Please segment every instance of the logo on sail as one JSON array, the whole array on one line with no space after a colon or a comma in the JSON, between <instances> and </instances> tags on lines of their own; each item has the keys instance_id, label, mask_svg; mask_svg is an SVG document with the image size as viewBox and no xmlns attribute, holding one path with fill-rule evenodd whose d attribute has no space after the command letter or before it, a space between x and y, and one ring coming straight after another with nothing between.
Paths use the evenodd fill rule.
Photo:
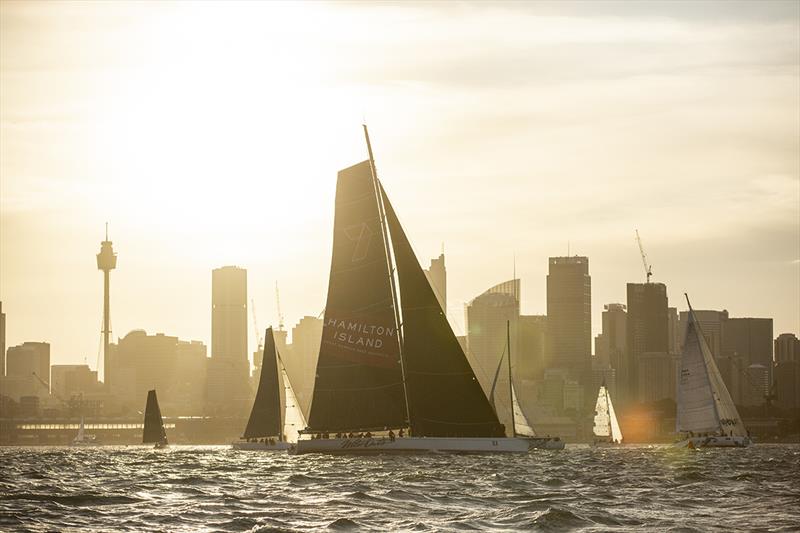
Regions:
<instances>
[{"instance_id":1,"label":"logo on sail","mask_svg":"<svg viewBox=\"0 0 800 533\"><path fill-rule=\"evenodd\" d=\"M367 256L368 251L373 232L369 227L366 222L365 222L344 228L345 235L350 241L355 242L355 247L353 252L352 261L354 263L364 260Z\"/></svg>"}]
</instances>

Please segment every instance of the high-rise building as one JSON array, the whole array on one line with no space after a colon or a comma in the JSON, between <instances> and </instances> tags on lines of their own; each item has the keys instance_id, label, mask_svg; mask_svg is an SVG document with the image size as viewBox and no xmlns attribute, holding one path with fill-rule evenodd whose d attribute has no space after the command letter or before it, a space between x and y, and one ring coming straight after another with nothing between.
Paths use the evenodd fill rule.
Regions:
<instances>
[{"instance_id":1,"label":"high-rise building","mask_svg":"<svg viewBox=\"0 0 800 533\"><path fill-rule=\"evenodd\" d=\"M737 354L745 359L746 367L755 364L769 368L773 361L773 320L769 318L751 318L730 318L723 322L721 335L722 339L721 354Z\"/></svg>"},{"instance_id":2,"label":"high-rise building","mask_svg":"<svg viewBox=\"0 0 800 533\"><path fill-rule=\"evenodd\" d=\"M577 381L582 387L589 387L591 383L591 354L592 350L591 321L591 278L589 274L589 262L587 257L574 256L570 257L549 257L549 272L547 278L547 368L565 368L570 378ZM591 396L584 391L584 397Z\"/></svg>"},{"instance_id":3,"label":"high-rise building","mask_svg":"<svg viewBox=\"0 0 800 533\"><path fill-rule=\"evenodd\" d=\"M676 390L678 362L678 356L667 352L646 352L639 354L638 361L637 381L638 401L645 403L655 402L666 399L676 400Z\"/></svg>"},{"instance_id":4,"label":"high-rise building","mask_svg":"<svg viewBox=\"0 0 800 533\"><path fill-rule=\"evenodd\" d=\"M2 302L0 302L0 377L4 377L6 373L6 366L5 362L6 354L6 315L2 311Z\"/></svg>"},{"instance_id":5,"label":"high-rise building","mask_svg":"<svg viewBox=\"0 0 800 533\"><path fill-rule=\"evenodd\" d=\"M512 354L512 372L515 378L525 379L529 380L542 378L545 367L545 354L547 319L546 315L521 315L518 320L517 335L517 352Z\"/></svg>"},{"instance_id":6,"label":"high-rise building","mask_svg":"<svg viewBox=\"0 0 800 533\"><path fill-rule=\"evenodd\" d=\"M793 333L782 333L774 340L774 357L775 363L773 368L772 381L776 404L783 409L800 409L800 340Z\"/></svg>"},{"instance_id":7,"label":"high-rise building","mask_svg":"<svg viewBox=\"0 0 800 533\"><path fill-rule=\"evenodd\" d=\"M319 353L323 328L323 320L313 316L303 316L292 329L292 343L282 351L278 348L285 366L288 378L298 401L301 410L307 419L309 413L315 382L317 361Z\"/></svg>"},{"instance_id":8,"label":"high-rise building","mask_svg":"<svg viewBox=\"0 0 800 533\"><path fill-rule=\"evenodd\" d=\"M173 413L183 415L202 415L206 384L206 346L200 341L181 341L176 337L158 333L150 336L144 330L138 329L130 332L111 347L109 373L112 385L111 392L123 411L141 410L149 390L155 388L158 392L161 407Z\"/></svg>"},{"instance_id":9,"label":"high-rise building","mask_svg":"<svg viewBox=\"0 0 800 533\"><path fill-rule=\"evenodd\" d=\"M511 340L511 354L515 361L519 352L517 348L517 331L520 307L519 302L520 282L517 278L492 287L468 303L466 307L467 356L486 395L496 407L500 420L506 427L507 431L511 432L511 421L510 390L507 352L509 335Z\"/></svg>"},{"instance_id":10,"label":"high-rise building","mask_svg":"<svg viewBox=\"0 0 800 533\"><path fill-rule=\"evenodd\" d=\"M628 396L629 400L642 401L644 391L640 391L639 384L642 380L640 376L639 366L641 355L648 352L665 354L669 352L668 304L666 287L663 283L627 283L627 339L626 343L628 372L627 379ZM651 364L648 368L658 368ZM649 377L644 379L649 382Z\"/></svg>"},{"instance_id":11,"label":"high-rise building","mask_svg":"<svg viewBox=\"0 0 800 533\"><path fill-rule=\"evenodd\" d=\"M83 364L81 365L51 365L51 392L58 399L65 402L70 400L74 395L94 394L99 392L98 372L91 370L88 365Z\"/></svg>"},{"instance_id":12,"label":"high-rise building","mask_svg":"<svg viewBox=\"0 0 800 533\"><path fill-rule=\"evenodd\" d=\"M747 406L760 406L764 404L766 396L769 392L770 376L769 368L760 364L751 364L745 369L740 404Z\"/></svg>"},{"instance_id":13,"label":"high-rise building","mask_svg":"<svg viewBox=\"0 0 800 533\"><path fill-rule=\"evenodd\" d=\"M6 376L3 381L1 394L17 399L23 396L29 396L48 397L50 392L50 344L45 342L25 342L21 345L8 348L6 360Z\"/></svg>"},{"instance_id":14,"label":"high-rise building","mask_svg":"<svg viewBox=\"0 0 800 533\"><path fill-rule=\"evenodd\" d=\"M678 312L676 307L668 307L667 321L668 323L668 349L669 353L676 354L680 352L681 340L680 336L681 334L680 324Z\"/></svg>"},{"instance_id":15,"label":"high-rise building","mask_svg":"<svg viewBox=\"0 0 800 533\"><path fill-rule=\"evenodd\" d=\"M424 270L426 276L435 293L440 305L446 314L447 310L446 274L445 261L445 257L443 252L439 257L431 260L430 268Z\"/></svg>"},{"instance_id":16,"label":"high-rise building","mask_svg":"<svg viewBox=\"0 0 800 533\"><path fill-rule=\"evenodd\" d=\"M208 368L208 392L207 396L209 412L224 413L235 415L246 415L247 404L252 396L252 390L249 383L250 365L247 348L247 270L233 265L212 270L212 326L211 357Z\"/></svg>"},{"instance_id":17,"label":"high-rise building","mask_svg":"<svg viewBox=\"0 0 800 533\"><path fill-rule=\"evenodd\" d=\"M602 316L602 332L595 338L595 362L592 369L599 370L610 368L614 370L614 386L607 382L608 388L618 405L622 405L625 401L626 388L624 391L622 385L627 386L627 363L626 356L627 318L626 305L619 303L605 304Z\"/></svg>"},{"instance_id":18,"label":"high-rise building","mask_svg":"<svg viewBox=\"0 0 800 533\"><path fill-rule=\"evenodd\" d=\"M791 361L800 362L800 340L793 333L781 333L774 341L774 361L778 363L786 361Z\"/></svg>"},{"instance_id":19,"label":"high-rise building","mask_svg":"<svg viewBox=\"0 0 800 533\"><path fill-rule=\"evenodd\" d=\"M33 375L35 373L37 377L49 385L46 387L49 393L50 369L50 344L45 342L24 342L24 344L8 348L7 355L7 376L25 377Z\"/></svg>"}]
</instances>

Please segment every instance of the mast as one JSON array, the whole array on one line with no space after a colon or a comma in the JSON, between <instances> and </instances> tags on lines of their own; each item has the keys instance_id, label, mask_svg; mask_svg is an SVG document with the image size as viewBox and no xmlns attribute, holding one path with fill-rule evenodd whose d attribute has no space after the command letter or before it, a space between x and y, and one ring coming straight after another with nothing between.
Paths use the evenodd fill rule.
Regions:
<instances>
[{"instance_id":1,"label":"mast","mask_svg":"<svg viewBox=\"0 0 800 533\"><path fill-rule=\"evenodd\" d=\"M610 405L610 399L608 389L604 382L603 386L605 394L606 406L608 413L608 419L609 435L613 442L613 431L612 414Z\"/></svg>"},{"instance_id":2,"label":"mast","mask_svg":"<svg viewBox=\"0 0 800 533\"><path fill-rule=\"evenodd\" d=\"M389 274L393 308L397 335L404 398L405 402L406 423L410 428L411 422L404 358L403 345L402 323L400 313L400 308L395 277L395 270L392 259L392 254L389 239L389 233L386 224L386 217L379 186L373 153L366 123L362 124L367 146L374 192L378 207L382 233L386 254L386 258Z\"/></svg>"},{"instance_id":3,"label":"mast","mask_svg":"<svg viewBox=\"0 0 800 533\"><path fill-rule=\"evenodd\" d=\"M507 320L507 333L508 355L508 368L509 388L509 392L511 411L511 415L512 437L516 437L516 430L514 408L514 399L512 375L511 366L511 354L510 331L510 322L511 321Z\"/></svg>"}]
</instances>

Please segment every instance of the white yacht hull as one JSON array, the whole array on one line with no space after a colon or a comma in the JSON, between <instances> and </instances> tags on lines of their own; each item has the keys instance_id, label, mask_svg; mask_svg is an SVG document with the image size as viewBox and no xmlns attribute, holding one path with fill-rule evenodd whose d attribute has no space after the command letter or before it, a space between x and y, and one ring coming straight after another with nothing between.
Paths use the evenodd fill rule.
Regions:
<instances>
[{"instance_id":1,"label":"white yacht hull","mask_svg":"<svg viewBox=\"0 0 800 533\"><path fill-rule=\"evenodd\" d=\"M713 447L736 448L747 447L751 445L752 441L749 437L735 436L707 436L703 437L691 437L680 441L674 444L674 447L681 448L704 448Z\"/></svg>"},{"instance_id":2,"label":"white yacht hull","mask_svg":"<svg viewBox=\"0 0 800 533\"><path fill-rule=\"evenodd\" d=\"M387 437L373 437L369 438L340 438L299 440L292 453L302 454L309 453L344 454L397 453L525 453L531 449L531 444L528 439L520 438L455 438L433 437L407 437L391 439Z\"/></svg>"},{"instance_id":3,"label":"white yacht hull","mask_svg":"<svg viewBox=\"0 0 800 533\"><path fill-rule=\"evenodd\" d=\"M237 441L230 444L233 450L255 451L280 452L290 449L293 446L287 442L277 441L273 443Z\"/></svg>"}]
</instances>

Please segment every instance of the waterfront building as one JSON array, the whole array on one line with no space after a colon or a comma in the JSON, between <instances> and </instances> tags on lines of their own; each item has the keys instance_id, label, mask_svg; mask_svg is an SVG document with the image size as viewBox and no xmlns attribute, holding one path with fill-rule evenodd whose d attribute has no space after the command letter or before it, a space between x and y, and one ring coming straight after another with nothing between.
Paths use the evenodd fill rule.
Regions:
<instances>
[{"instance_id":1,"label":"waterfront building","mask_svg":"<svg viewBox=\"0 0 800 533\"><path fill-rule=\"evenodd\" d=\"M642 391L638 385L642 380L650 382L650 377L642 375L639 369L643 353L654 353L669 354L668 302L666 286L662 283L649 283L627 283L627 335L626 339L627 379L626 385L628 400L641 401L644 395L651 396L653 391ZM649 364L648 368L655 370L659 365Z\"/></svg>"}]
</instances>

